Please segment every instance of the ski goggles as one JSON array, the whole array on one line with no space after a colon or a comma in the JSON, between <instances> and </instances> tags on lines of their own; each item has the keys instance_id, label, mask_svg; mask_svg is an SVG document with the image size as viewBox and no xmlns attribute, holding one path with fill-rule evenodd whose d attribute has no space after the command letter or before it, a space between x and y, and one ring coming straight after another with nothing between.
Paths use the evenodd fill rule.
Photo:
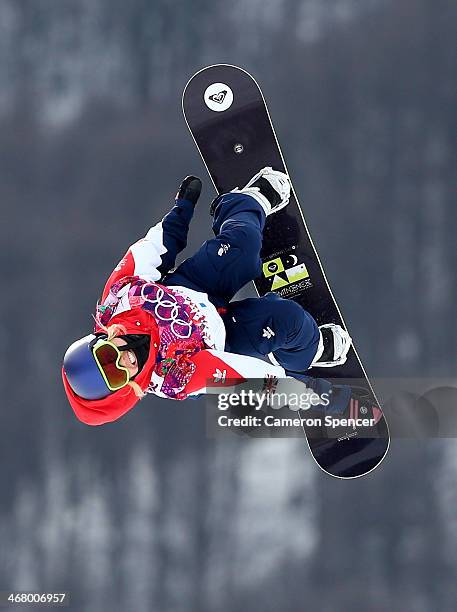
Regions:
<instances>
[{"instance_id":1,"label":"ski goggles","mask_svg":"<svg viewBox=\"0 0 457 612\"><path fill-rule=\"evenodd\" d=\"M103 339L98 339L92 347L92 351L94 359L105 382L110 391L116 391L127 385L130 379L130 374L127 368L121 365L120 361L122 354L119 348L111 342Z\"/></svg>"}]
</instances>

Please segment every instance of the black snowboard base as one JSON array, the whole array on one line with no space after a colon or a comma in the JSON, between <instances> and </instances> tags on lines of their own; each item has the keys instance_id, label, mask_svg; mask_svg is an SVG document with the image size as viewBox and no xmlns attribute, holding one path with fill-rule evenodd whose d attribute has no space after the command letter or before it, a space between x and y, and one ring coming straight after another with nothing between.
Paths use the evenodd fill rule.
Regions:
<instances>
[{"instance_id":1,"label":"black snowboard base","mask_svg":"<svg viewBox=\"0 0 457 612\"><path fill-rule=\"evenodd\" d=\"M221 64L207 67L195 74L186 85L183 95L183 111L187 124L218 193L223 193L246 184L258 170L266 166L285 172L287 171L261 90L251 75L236 66ZM292 187L291 200L287 207L269 217L265 228L262 252L263 275L254 282L259 295L274 291L301 304L314 317L318 324L336 323L346 327L330 288L308 230L302 211ZM314 377L329 380L333 383L350 385L353 391L347 409L347 417L353 414L356 406L359 415L376 415L376 422L370 427L356 428L352 426L336 432L323 428L304 428L311 454L320 467L330 475L343 478L353 478L366 474L378 466L386 454L389 446L389 435L386 421L355 349L351 347L346 364L332 368L313 368L307 372ZM300 417L322 416L322 411L300 411Z\"/></svg>"}]
</instances>

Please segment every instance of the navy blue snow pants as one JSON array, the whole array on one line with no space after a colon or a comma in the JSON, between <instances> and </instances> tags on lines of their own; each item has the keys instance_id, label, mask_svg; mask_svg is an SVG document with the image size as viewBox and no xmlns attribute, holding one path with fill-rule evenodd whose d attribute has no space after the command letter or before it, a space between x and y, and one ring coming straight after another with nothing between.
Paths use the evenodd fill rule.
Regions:
<instances>
[{"instance_id":1,"label":"navy blue snow pants","mask_svg":"<svg viewBox=\"0 0 457 612\"><path fill-rule=\"evenodd\" d=\"M317 351L320 334L316 323L312 316L297 303L283 298L272 292L260 298L250 298L234 302L230 301L243 286L262 274L260 254L265 217L264 211L254 198L240 193L231 193L221 196L215 210L213 226L215 238L206 241L194 255L183 262L163 281L168 285L178 285L206 293L215 306L225 311L223 317L227 333L226 350L236 353L262 358L267 355L286 369L295 372L303 372L308 368Z\"/></svg>"}]
</instances>

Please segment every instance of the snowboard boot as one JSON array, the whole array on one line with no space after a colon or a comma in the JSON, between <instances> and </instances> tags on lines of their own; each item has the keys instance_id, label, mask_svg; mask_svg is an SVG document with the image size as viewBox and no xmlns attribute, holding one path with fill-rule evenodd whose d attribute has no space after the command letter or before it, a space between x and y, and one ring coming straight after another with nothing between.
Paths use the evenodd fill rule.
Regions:
<instances>
[{"instance_id":1,"label":"snowboard boot","mask_svg":"<svg viewBox=\"0 0 457 612\"><path fill-rule=\"evenodd\" d=\"M183 199L191 202L195 205L199 198L201 192L202 186L202 181L197 177L190 175L185 178L181 184L178 191L176 195L176 199Z\"/></svg>"},{"instance_id":2,"label":"snowboard boot","mask_svg":"<svg viewBox=\"0 0 457 612\"><path fill-rule=\"evenodd\" d=\"M289 203L290 195L290 182L287 174L274 170L270 167L265 167L258 172L247 184L242 190L232 190L250 195L257 200L264 210L267 216L278 211L284 207Z\"/></svg>"},{"instance_id":3,"label":"snowboard boot","mask_svg":"<svg viewBox=\"0 0 457 612\"><path fill-rule=\"evenodd\" d=\"M329 406L315 406L305 413L305 418L316 418L316 424L307 427L307 434L309 438L341 440L348 439L355 437L362 438L374 438L382 432L382 420L383 414L380 408L374 404L369 392L361 387L351 387L344 385L333 385ZM337 400L341 398L342 402ZM343 404L344 408L340 409ZM377 431L380 426L381 430Z\"/></svg>"},{"instance_id":4,"label":"snowboard boot","mask_svg":"<svg viewBox=\"0 0 457 612\"><path fill-rule=\"evenodd\" d=\"M270 167L266 167L261 170L241 189L237 188L233 189L230 193L241 193L252 196L261 206L267 216L278 211L288 204L290 197L290 184L288 176L284 173L274 170ZM216 208L223 195L219 195L212 202L210 208L210 215L213 216Z\"/></svg>"},{"instance_id":5,"label":"snowboard boot","mask_svg":"<svg viewBox=\"0 0 457 612\"><path fill-rule=\"evenodd\" d=\"M310 367L333 367L344 364L346 361L348 352L351 346L352 340L348 333L339 325L331 323L324 325L318 327L321 335L317 352Z\"/></svg>"}]
</instances>

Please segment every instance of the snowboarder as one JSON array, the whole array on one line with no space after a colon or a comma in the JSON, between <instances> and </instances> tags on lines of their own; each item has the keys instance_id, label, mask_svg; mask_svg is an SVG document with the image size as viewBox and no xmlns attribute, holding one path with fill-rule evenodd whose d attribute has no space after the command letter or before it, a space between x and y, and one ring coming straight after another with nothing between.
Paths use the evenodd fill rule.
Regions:
<instances>
[{"instance_id":1,"label":"snowboarder","mask_svg":"<svg viewBox=\"0 0 457 612\"><path fill-rule=\"evenodd\" d=\"M330 324L319 327L311 315L295 302L270 293L262 297L231 301L238 290L261 273L260 249L266 217L287 205L290 197L290 183L286 174L267 167L259 171L243 188L218 196L211 205L215 238L206 241L194 255L183 262L173 271L177 254L185 248L189 225L201 191L201 180L193 176L186 177L179 188L173 209L141 239L132 245L109 277L96 309L94 333L74 342L65 353L62 374L66 394L77 417L86 424L97 425L116 420L128 411L148 392L180 401L208 390L209 385L222 386L228 382L291 376L299 378L312 366L330 367L344 363L351 343L350 335L338 325Z\"/></svg>"}]
</instances>

